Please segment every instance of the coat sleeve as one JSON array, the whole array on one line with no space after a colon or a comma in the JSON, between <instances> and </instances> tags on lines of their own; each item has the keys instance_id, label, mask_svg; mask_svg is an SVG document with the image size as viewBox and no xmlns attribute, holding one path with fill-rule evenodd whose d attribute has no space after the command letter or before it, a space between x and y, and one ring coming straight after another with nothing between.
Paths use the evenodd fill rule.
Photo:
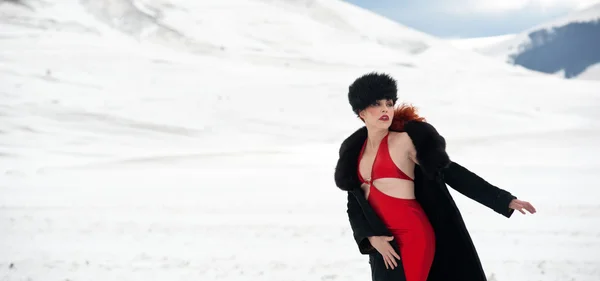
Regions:
<instances>
[{"instance_id":1,"label":"coat sleeve","mask_svg":"<svg viewBox=\"0 0 600 281\"><path fill-rule=\"evenodd\" d=\"M510 217L515 210L508 207L511 200L517 198L510 193L491 184L467 169L451 160L446 151L446 142L443 136L441 136L433 126L428 123L419 121L411 121L406 123L405 130L410 136L417 152L417 157L420 167L425 175L429 178L443 178L448 185L462 194L490 208L500 214L506 217Z\"/></svg>"},{"instance_id":2,"label":"coat sleeve","mask_svg":"<svg viewBox=\"0 0 600 281\"><path fill-rule=\"evenodd\" d=\"M509 192L493 185L474 173L459 164L455 162L451 162L449 166L442 170L442 176L445 182L451 187L460 193L484 205L502 215L509 218L515 210L508 207L510 202L516 197Z\"/></svg>"},{"instance_id":3,"label":"coat sleeve","mask_svg":"<svg viewBox=\"0 0 600 281\"><path fill-rule=\"evenodd\" d=\"M377 250L371 245L368 239L369 236L376 236L365 216L357 200L352 192L348 191L347 194L348 198L347 207L347 212L351 228L353 232L353 236L358 246L359 250L361 254L368 254L372 253Z\"/></svg>"}]
</instances>

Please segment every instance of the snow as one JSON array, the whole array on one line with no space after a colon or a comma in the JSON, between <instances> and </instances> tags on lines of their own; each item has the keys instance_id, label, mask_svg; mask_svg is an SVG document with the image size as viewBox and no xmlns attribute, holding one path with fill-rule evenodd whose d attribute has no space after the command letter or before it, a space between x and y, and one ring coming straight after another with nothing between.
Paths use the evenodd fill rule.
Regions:
<instances>
[{"instance_id":1,"label":"snow","mask_svg":"<svg viewBox=\"0 0 600 281\"><path fill-rule=\"evenodd\" d=\"M529 33L540 30L551 30L552 28L566 25L570 23L579 22L587 22L600 20L600 2L599 4L593 5L584 9L574 11L563 17L534 26L519 33L509 37L494 44L488 45L478 50L480 52L486 55L498 58L504 59L513 54L521 50L524 46L530 43Z\"/></svg>"},{"instance_id":2,"label":"snow","mask_svg":"<svg viewBox=\"0 0 600 281\"><path fill-rule=\"evenodd\" d=\"M111 1L24 2L32 8L0 2L0 190L0 279L11 280L370 280L368 260L357 252L345 212L345 196L332 181L339 143L361 125L347 105L346 88L359 75L374 70L389 72L398 79L401 100L413 103L446 138L451 157L491 182L534 204L539 213L506 219L453 191L490 280L598 280L600 276L600 204L595 183L600 179L599 81L568 81L515 68L449 44L338 1ZM131 23L113 22L119 15Z\"/></svg>"},{"instance_id":3,"label":"snow","mask_svg":"<svg viewBox=\"0 0 600 281\"><path fill-rule=\"evenodd\" d=\"M455 47L460 49L469 50L478 50L476 49L487 47L500 42L505 41L515 36L515 34L506 34L502 35L483 37L461 38L450 38L446 40L451 43Z\"/></svg>"},{"instance_id":4,"label":"snow","mask_svg":"<svg viewBox=\"0 0 600 281\"><path fill-rule=\"evenodd\" d=\"M471 50L494 59L508 63L513 65L514 61L513 57L532 45L530 34L544 30L551 32L553 28L564 26L570 23L600 21L600 4L596 4L579 10L577 10L567 15L545 23L539 24L516 34L509 34L496 36L473 38L455 38L445 39L454 47L463 50ZM600 80L600 76L596 70L597 66L592 65L582 72L573 78L585 80ZM564 68L550 75L557 77L571 77L565 75L564 67L570 69L574 66L563 65ZM574 56L566 61L574 62L595 58L583 58ZM578 46L574 43L572 48L580 48L575 53L581 52L586 53L582 46ZM562 38L557 40L564 40L567 46L573 38ZM554 55L548 55L546 61L554 59ZM537 69L540 66L526 65L531 68ZM560 54L562 50L555 51ZM569 51L564 54L568 55Z\"/></svg>"},{"instance_id":5,"label":"snow","mask_svg":"<svg viewBox=\"0 0 600 281\"><path fill-rule=\"evenodd\" d=\"M586 70L576 77L579 79L590 80L600 80L600 63L599 63L588 67Z\"/></svg>"}]
</instances>

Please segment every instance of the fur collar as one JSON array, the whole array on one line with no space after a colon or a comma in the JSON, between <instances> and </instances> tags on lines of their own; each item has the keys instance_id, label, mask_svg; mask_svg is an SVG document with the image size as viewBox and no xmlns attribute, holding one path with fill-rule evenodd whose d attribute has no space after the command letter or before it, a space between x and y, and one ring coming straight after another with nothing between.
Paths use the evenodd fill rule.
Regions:
<instances>
[{"instance_id":1,"label":"fur collar","mask_svg":"<svg viewBox=\"0 0 600 281\"><path fill-rule=\"evenodd\" d=\"M446 144L445 140L432 125L420 119L407 120L401 117L397 118L395 117L389 131L407 132L416 148L420 171L428 178L434 178L438 176L440 170L446 167L450 164L450 160L446 150ZM358 177L357 170L358 158L363 144L367 137L367 130L365 125L346 138L342 143L339 150L339 158L335 170L335 181L338 188L347 191L355 190L360 188L360 181Z\"/></svg>"}]
</instances>

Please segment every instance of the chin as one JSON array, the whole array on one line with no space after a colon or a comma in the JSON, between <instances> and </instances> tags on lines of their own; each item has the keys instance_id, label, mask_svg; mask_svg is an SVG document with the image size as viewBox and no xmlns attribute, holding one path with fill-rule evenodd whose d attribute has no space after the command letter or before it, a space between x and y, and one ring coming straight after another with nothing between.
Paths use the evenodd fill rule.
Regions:
<instances>
[{"instance_id":1,"label":"chin","mask_svg":"<svg viewBox=\"0 0 600 281\"><path fill-rule=\"evenodd\" d=\"M378 120L378 121L374 123L374 127L378 128L379 129L388 129L391 125L392 122L391 121L383 122Z\"/></svg>"}]
</instances>

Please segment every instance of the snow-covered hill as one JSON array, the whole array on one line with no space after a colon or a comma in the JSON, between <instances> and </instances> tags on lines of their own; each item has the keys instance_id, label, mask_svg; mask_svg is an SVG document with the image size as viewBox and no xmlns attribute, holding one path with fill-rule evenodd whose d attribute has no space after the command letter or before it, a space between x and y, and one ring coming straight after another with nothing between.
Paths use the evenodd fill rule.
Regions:
<instances>
[{"instance_id":1,"label":"snow-covered hill","mask_svg":"<svg viewBox=\"0 0 600 281\"><path fill-rule=\"evenodd\" d=\"M600 81L600 76L592 74L598 72L593 70L600 64L600 3L584 10L578 11L559 19L533 27L505 40L475 49L483 54L499 58L513 64L522 66L529 69L546 73L555 73L562 77L569 78L595 79ZM588 70L592 71L586 74Z\"/></svg>"},{"instance_id":2,"label":"snow-covered hill","mask_svg":"<svg viewBox=\"0 0 600 281\"><path fill-rule=\"evenodd\" d=\"M468 50L477 50L496 44L500 42L506 41L514 37L516 34L507 34L503 35L484 37L464 38L450 39L446 40L451 43L454 47L461 49Z\"/></svg>"},{"instance_id":3,"label":"snow-covered hill","mask_svg":"<svg viewBox=\"0 0 600 281\"><path fill-rule=\"evenodd\" d=\"M600 163L599 83L595 81L568 81L514 67L471 51L453 48L450 44L339 1L211 0L201 1L163 0L48 1L22 0L23 5L0 1L0 280L369 280L368 261L356 251L345 213L345 195L333 184L333 169L341 139L362 125L347 105L347 86L358 76L373 70L387 72L398 79L400 100L414 103L446 138L451 157L495 184L535 204L540 212L534 216L515 215L509 221L452 190L472 234L490 280L597 280L600 226L596 223L600 210L597 200Z\"/></svg>"},{"instance_id":4,"label":"snow-covered hill","mask_svg":"<svg viewBox=\"0 0 600 281\"><path fill-rule=\"evenodd\" d=\"M396 23L340 1L323 1L305 0L299 1L239 0L217 1L199 1L169 0L165 1L115 0L96 1L88 0L77 1L73 0L58 1L50 3L25 0L37 11L44 10L46 16L58 21L78 20L81 15L74 10L84 9L87 17L91 17L123 33L147 42L159 43L179 50L218 56L264 55L274 58L295 58L307 60L331 61L338 62L368 46L374 52L356 59L366 59L370 62L399 61L408 54L421 52L428 48L433 38L427 35L401 26ZM100 27L86 19L86 26L91 30L99 32Z\"/></svg>"}]
</instances>

